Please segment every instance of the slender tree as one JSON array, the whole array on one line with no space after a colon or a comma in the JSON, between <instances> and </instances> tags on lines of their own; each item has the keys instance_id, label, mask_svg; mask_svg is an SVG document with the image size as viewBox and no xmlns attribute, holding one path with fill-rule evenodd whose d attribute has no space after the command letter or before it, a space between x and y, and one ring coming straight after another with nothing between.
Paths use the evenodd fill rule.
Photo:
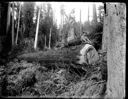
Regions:
<instances>
[{"instance_id":1,"label":"slender tree","mask_svg":"<svg viewBox=\"0 0 128 99\"><path fill-rule=\"evenodd\" d=\"M25 29L24 27L25 31L24 32L24 38L27 37L28 38L29 37L33 37L34 35L35 30L34 32L35 28L33 28L34 22L33 23L34 12L35 8L34 10L35 4L34 2L24 2L22 9L23 7L22 12L23 10L23 21Z\"/></svg>"},{"instance_id":2,"label":"slender tree","mask_svg":"<svg viewBox=\"0 0 128 99\"><path fill-rule=\"evenodd\" d=\"M46 45L46 34L45 36L45 47L43 48L47 48Z\"/></svg>"},{"instance_id":3,"label":"slender tree","mask_svg":"<svg viewBox=\"0 0 128 99\"><path fill-rule=\"evenodd\" d=\"M99 11L98 17L101 24L102 23L103 24L104 12L104 6L102 5L98 7L98 11Z\"/></svg>"},{"instance_id":4,"label":"slender tree","mask_svg":"<svg viewBox=\"0 0 128 99\"><path fill-rule=\"evenodd\" d=\"M89 10L89 4L88 7L88 23L90 23L89 18L90 13Z\"/></svg>"},{"instance_id":5,"label":"slender tree","mask_svg":"<svg viewBox=\"0 0 128 99\"><path fill-rule=\"evenodd\" d=\"M97 20L97 17L96 6L97 5L93 4L93 20L96 24Z\"/></svg>"},{"instance_id":6,"label":"slender tree","mask_svg":"<svg viewBox=\"0 0 128 99\"><path fill-rule=\"evenodd\" d=\"M38 17L37 24L35 37L34 48L36 51L37 47L37 43L38 37L39 25L40 13L40 8L37 10L39 10L38 13Z\"/></svg>"},{"instance_id":7,"label":"slender tree","mask_svg":"<svg viewBox=\"0 0 128 99\"><path fill-rule=\"evenodd\" d=\"M14 46L14 2L12 2L12 46Z\"/></svg>"},{"instance_id":8,"label":"slender tree","mask_svg":"<svg viewBox=\"0 0 128 99\"><path fill-rule=\"evenodd\" d=\"M51 36L52 28L50 28L49 39L49 49L51 49Z\"/></svg>"},{"instance_id":9,"label":"slender tree","mask_svg":"<svg viewBox=\"0 0 128 99\"><path fill-rule=\"evenodd\" d=\"M82 29L81 18L81 8L80 10L80 36L82 33Z\"/></svg>"},{"instance_id":10,"label":"slender tree","mask_svg":"<svg viewBox=\"0 0 128 99\"><path fill-rule=\"evenodd\" d=\"M21 8L21 4L19 4L19 11L18 16L19 14L18 19L18 24L17 31L15 44L17 45L18 35L20 22L20 16Z\"/></svg>"},{"instance_id":11,"label":"slender tree","mask_svg":"<svg viewBox=\"0 0 128 99\"><path fill-rule=\"evenodd\" d=\"M8 4L8 9L7 20L6 33L8 33L10 25L10 11L11 13L10 9L11 11L10 4L9 2Z\"/></svg>"},{"instance_id":12,"label":"slender tree","mask_svg":"<svg viewBox=\"0 0 128 99\"><path fill-rule=\"evenodd\" d=\"M64 13L65 13L64 9L64 5L61 5L60 11L61 15L61 31L60 29L61 32L62 41L65 42L64 39L64 37L62 35L63 35L63 31L62 31L64 24L64 20L63 22L64 18Z\"/></svg>"}]
</instances>

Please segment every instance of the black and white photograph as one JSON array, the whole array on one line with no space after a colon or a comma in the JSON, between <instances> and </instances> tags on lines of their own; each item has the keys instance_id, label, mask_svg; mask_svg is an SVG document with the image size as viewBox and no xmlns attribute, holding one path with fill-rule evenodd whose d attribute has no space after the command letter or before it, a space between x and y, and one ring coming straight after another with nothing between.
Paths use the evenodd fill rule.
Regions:
<instances>
[{"instance_id":1,"label":"black and white photograph","mask_svg":"<svg viewBox=\"0 0 128 99\"><path fill-rule=\"evenodd\" d=\"M5 2L0 0L0 97L5 98L85 98L90 99L94 98L101 99L107 99L114 98L125 99L126 95L126 38L126 4L123 2L81 2L75 1L71 2L61 1L26 1L9 1Z\"/></svg>"}]
</instances>

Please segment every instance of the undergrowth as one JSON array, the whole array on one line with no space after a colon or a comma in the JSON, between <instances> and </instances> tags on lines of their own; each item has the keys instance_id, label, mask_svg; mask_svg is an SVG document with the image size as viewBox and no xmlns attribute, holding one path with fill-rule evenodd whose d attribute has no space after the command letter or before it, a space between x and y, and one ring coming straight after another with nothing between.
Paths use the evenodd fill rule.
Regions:
<instances>
[{"instance_id":1,"label":"undergrowth","mask_svg":"<svg viewBox=\"0 0 128 99\"><path fill-rule=\"evenodd\" d=\"M96 97L102 97L105 91L106 81L106 65L105 61L102 60L98 63L92 66L85 66L85 68L81 69L79 69L73 68L71 64L65 63L57 63L57 62L50 64L49 64L48 68L46 63L41 63L32 62L30 63L24 60L22 60L14 59L14 60L8 63L6 67L7 67L6 71L7 79L7 85L5 90L6 94L5 96L9 96L28 97L69 97L67 98L72 97L83 97L89 98ZM0 88L1 93L3 91L2 87L0 87L1 89ZM4 76L0 76L1 78L2 79L3 79ZM2 71L4 69L0 69L2 73ZM66 66L61 66L63 65L68 65ZM2 80L1 79L1 81L2 84Z\"/></svg>"}]
</instances>

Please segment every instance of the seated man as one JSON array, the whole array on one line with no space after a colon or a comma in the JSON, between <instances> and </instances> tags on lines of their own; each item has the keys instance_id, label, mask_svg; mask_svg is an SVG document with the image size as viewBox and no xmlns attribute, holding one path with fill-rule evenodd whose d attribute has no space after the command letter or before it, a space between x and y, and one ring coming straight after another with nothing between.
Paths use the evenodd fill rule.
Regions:
<instances>
[{"instance_id":1,"label":"seated man","mask_svg":"<svg viewBox=\"0 0 128 99\"><path fill-rule=\"evenodd\" d=\"M87 36L87 32L83 32L83 35L81 37L82 42L92 44L92 43Z\"/></svg>"}]
</instances>

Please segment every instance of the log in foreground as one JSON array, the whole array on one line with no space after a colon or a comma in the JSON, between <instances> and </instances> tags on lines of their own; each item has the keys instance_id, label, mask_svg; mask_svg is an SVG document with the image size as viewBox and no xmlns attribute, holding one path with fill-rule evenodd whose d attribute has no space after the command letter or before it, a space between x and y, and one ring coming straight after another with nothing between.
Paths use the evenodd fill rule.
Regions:
<instances>
[{"instance_id":1,"label":"log in foreground","mask_svg":"<svg viewBox=\"0 0 128 99\"><path fill-rule=\"evenodd\" d=\"M82 45L72 46L69 48L64 48L56 50L53 50L53 49L43 52L42 51L40 52L30 53L21 55L17 57L17 58L21 60L22 59L29 61L44 62L65 62L79 64L84 64L84 63L88 65L90 65L95 64L98 60L99 58L98 53L92 45L88 44L80 44Z\"/></svg>"}]
</instances>

